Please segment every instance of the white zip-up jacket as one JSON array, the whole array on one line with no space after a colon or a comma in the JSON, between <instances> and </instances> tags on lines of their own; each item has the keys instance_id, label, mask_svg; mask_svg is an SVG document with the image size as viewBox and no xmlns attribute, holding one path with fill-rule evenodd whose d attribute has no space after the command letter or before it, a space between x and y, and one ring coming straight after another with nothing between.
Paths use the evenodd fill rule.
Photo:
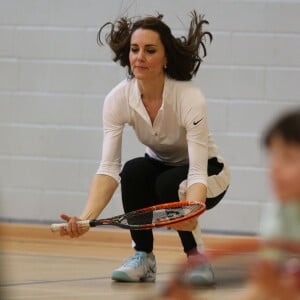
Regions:
<instances>
[{"instance_id":1,"label":"white zip-up jacket","mask_svg":"<svg viewBox=\"0 0 300 300\"><path fill-rule=\"evenodd\" d=\"M103 123L104 135L102 157L97 174L105 174L110 176L119 182L120 180L122 136L124 126L127 124L133 128L139 141L146 146L146 152L149 156L166 164L174 166L178 166L189 164L189 169L187 181L187 187L195 183L202 183L207 186L207 163L209 158L218 156L217 148L208 130L206 106L205 99L200 89L190 81L178 81L171 79L166 76L164 85L162 103L153 125L143 104L138 84L136 79L127 79L118 84L107 96L104 103L103 112Z\"/></svg>"}]
</instances>

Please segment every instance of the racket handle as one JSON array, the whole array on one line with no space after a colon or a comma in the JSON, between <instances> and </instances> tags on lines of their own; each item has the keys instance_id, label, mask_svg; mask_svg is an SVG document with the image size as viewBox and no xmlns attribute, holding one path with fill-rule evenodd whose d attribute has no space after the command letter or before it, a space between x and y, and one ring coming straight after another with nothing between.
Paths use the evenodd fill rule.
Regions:
<instances>
[{"instance_id":1,"label":"racket handle","mask_svg":"<svg viewBox=\"0 0 300 300\"><path fill-rule=\"evenodd\" d=\"M68 225L68 223L55 223L57 224L52 224L51 227L50 226L52 232L57 232L61 229L59 228L64 228L66 229ZM80 226L79 227L85 228L89 228L90 226L90 220L84 220L83 221L79 221L76 223Z\"/></svg>"}]
</instances>

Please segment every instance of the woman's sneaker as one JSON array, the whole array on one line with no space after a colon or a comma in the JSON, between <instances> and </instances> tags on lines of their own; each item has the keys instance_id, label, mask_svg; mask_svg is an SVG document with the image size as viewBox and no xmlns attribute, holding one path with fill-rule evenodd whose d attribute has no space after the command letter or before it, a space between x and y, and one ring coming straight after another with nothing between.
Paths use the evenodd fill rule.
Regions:
<instances>
[{"instance_id":1,"label":"woman's sneaker","mask_svg":"<svg viewBox=\"0 0 300 300\"><path fill-rule=\"evenodd\" d=\"M212 268L210 264L204 255L201 254L195 255L188 256L188 260L189 268L184 272L181 280L183 283L191 285L197 287L208 287L213 286L217 283L216 282L215 276Z\"/></svg>"},{"instance_id":2,"label":"woman's sneaker","mask_svg":"<svg viewBox=\"0 0 300 300\"><path fill-rule=\"evenodd\" d=\"M116 281L129 282L154 282L156 278L156 261L154 255L148 255L146 252L138 251L134 255L130 257L124 262L122 266L112 272L112 279Z\"/></svg>"},{"instance_id":3,"label":"woman's sneaker","mask_svg":"<svg viewBox=\"0 0 300 300\"><path fill-rule=\"evenodd\" d=\"M190 285L201 287L207 287L212 286L216 284L214 273L211 266L209 262L205 262L195 267L188 272L187 276L187 280Z\"/></svg>"}]
</instances>

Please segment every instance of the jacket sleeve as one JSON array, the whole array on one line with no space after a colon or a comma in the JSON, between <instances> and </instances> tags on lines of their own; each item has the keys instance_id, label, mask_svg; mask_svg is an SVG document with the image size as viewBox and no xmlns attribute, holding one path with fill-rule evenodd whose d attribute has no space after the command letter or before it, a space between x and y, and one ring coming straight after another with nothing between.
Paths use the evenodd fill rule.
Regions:
<instances>
[{"instance_id":1,"label":"jacket sleeve","mask_svg":"<svg viewBox=\"0 0 300 300\"><path fill-rule=\"evenodd\" d=\"M187 187L188 187L195 183L201 183L207 186L207 174L208 152L208 127L206 107L205 99L199 88L194 87L185 92L181 110L182 112L182 120L186 130L188 148L189 162L189 167Z\"/></svg>"},{"instance_id":2,"label":"jacket sleeve","mask_svg":"<svg viewBox=\"0 0 300 300\"><path fill-rule=\"evenodd\" d=\"M123 130L125 123L125 111L120 104L120 99L116 98L122 96L115 93L107 96L104 102L103 111L103 132L104 134L102 148L102 155L100 165L96 173L97 174L103 174L108 175L115 179L119 184L120 180L120 176L119 175L121 167L122 138Z\"/></svg>"}]
</instances>

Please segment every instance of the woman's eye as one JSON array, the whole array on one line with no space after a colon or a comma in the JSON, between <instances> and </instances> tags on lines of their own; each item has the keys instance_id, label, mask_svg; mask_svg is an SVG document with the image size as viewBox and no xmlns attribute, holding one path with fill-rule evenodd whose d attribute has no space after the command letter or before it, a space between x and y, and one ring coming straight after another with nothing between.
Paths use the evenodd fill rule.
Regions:
<instances>
[{"instance_id":1,"label":"woman's eye","mask_svg":"<svg viewBox=\"0 0 300 300\"><path fill-rule=\"evenodd\" d=\"M149 49L146 51L150 54L152 54L156 52L156 50L154 49Z\"/></svg>"},{"instance_id":2,"label":"woman's eye","mask_svg":"<svg viewBox=\"0 0 300 300\"><path fill-rule=\"evenodd\" d=\"M145 52L149 54L153 54L157 51L154 49L145 49ZM138 53L139 51L139 49L137 48L132 48L129 50L133 53Z\"/></svg>"}]
</instances>

